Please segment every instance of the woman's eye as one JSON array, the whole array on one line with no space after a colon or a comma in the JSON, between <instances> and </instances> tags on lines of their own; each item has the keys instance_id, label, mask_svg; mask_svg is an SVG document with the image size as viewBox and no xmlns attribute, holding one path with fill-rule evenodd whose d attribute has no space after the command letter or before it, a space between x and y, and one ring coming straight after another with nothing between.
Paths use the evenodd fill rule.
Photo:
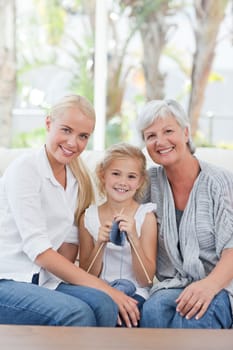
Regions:
<instances>
[{"instance_id":1,"label":"woman's eye","mask_svg":"<svg viewBox=\"0 0 233 350\"><path fill-rule=\"evenodd\" d=\"M146 138L146 142L148 139L148 141L154 138L156 136L154 134L150 134L152 135L148 135Z\"/></svg>"},{"instance_id":2,"label":"woman's eye","mask_svg":"<svg viewBox=\"0 0 233 350\"><path fill-rule=\"evenodd\" d=\"M70 132L70 129L68 128L62 128L62 131L67 134L71 133Z\"/></svg>"},{"instance_id":3,"label":"woman's eye","mask_svg":"<svg viewBox=\"0 0 233 350\"><path fill-rule=\"evenodd\" d=\"M86 140L89 138L89 135L85 134L83 134L79 136L81 138L79 139Z\"/></svg>"},{"instance_id":4,"label":"woman's eye","mask_svg":"<svg viewBox=\"0 0 233 350\"><path fill-rule=\"evenodd\" d=\"M117 172L112 172L112 175L117 176L120 174Z\"/></svg>"},{"instance_id":5,"label":"woman's eye","mask_svg":"<svg viewBox=\"0 0 233 350\"><path fill-rule=\"evenodd\" d=\"M172 133L174 131L171 129L167 129L166 132L168 134Z\"/></svg>"}]
</instances>

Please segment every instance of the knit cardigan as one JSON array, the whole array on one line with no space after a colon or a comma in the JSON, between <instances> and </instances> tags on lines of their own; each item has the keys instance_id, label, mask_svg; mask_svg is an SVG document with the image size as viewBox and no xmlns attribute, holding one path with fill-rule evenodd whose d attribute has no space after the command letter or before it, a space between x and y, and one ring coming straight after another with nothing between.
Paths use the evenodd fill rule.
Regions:
<instances>
[{"instance_id":1,"label":"knit cardigan","mask_svg":"<svg viewBox=\"0 0 233 350\"><path fill-rule=\"evenodd\" d=\"M151 295L161 288L182 288L195 281L202 279L210 273L217 263L221 256L222 251L227 248L233 248L233 173L199 160L201 170L194 184L180 222L179 231L177 227L174 201L172 192L163 166L156 166L149 169L149 173L150 183L143 201L157 203L158 239L157 270L156 275L158 282L154 284L151 290ZM225 289L228 291L233 311L233 280Z\"/></svg>"}]
</instances>

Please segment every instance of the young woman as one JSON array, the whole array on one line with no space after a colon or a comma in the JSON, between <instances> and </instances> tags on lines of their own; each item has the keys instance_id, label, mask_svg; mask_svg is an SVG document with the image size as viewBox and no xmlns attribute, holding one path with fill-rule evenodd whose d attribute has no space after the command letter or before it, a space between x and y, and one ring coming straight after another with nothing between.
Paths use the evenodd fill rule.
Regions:
<instances>
[{"instance_id":1,"label":"young woman","mask_svg":"<svg viewBox=\"0 0 233 350\"><path fill-rule=\"evenodd\" d=\"M97 177L99 181L99 188L100 194L106 197L104 203L98 206L92 204L85 212L81 219L80 232L80 266L94 275L100 277L112 285L130 295L137 301L139 310L145 300L148 296L148 288L151 284L155 273L156 249L156 219L153 211L157 208L155 204L149 203L140 205L136 199L142 195L146 182L146 160L144 154L138 148L128 144L122 143L114 145L106 151L105 157L97 167Z\"/></svg>"},{"instance_id":2,"label":"young woman","mask_svg":"<svg viewBox=\"0 0 233 350\"><path fill-rule=\"evenodd\" d=\"M91 182L79 156L86 146L95 126L95 113L90 103L83 96L71 95L65 97L54 106L46 120L47 137L45 145L38 151L32 151L15 160L8 168L1 179L0 208L0 323L76 326L115 326L118 310L112 299L117 303L119 311L129 327L132 323L137 323L138 313L135 301L109 286L99 279L88 274L74 263L77 254L78 242L77 224L80 215L91 202L93 195Z\"/></svg>"},{"instance_id":3,"label":"young woman","mask_svg":"<svg viewBox=\"0 0 233 350\"><path fill-rule=\"evenodd\" d=\"M233 174L196 158L193 154L195 150L191 138L189 121L182 107L175 100L155 100L147 103L140 114L137 122L138 128L145 142L149 155L157 166L150 169L150 185L143 200L157 203L157 214L159 226L158 235L157 276L159 282L153 286L149 299L144 303L142 315L141 326L146 327L173 328L228 328L232 327L233 282Z\"/></svg>"}]
</instances>

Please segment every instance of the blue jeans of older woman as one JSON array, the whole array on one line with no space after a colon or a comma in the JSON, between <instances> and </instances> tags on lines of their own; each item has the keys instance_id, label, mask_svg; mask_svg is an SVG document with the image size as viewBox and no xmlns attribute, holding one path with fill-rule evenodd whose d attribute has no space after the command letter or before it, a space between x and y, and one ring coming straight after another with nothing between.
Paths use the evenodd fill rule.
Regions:
<instances>
[{"instance_id":1,"label":"blue jeans of older woman","mask_svg":"<svg viewBox=\"0 0 233 350\"><path fill-rule=\"evenodd\" d=\"M95 289L82 286L77 286L61 283L56 290L50 290L31 283L16 282L11 280L0 280L0 324L42 325L63 326L90 326L115 327L117 320L118 310L117 306L109 296L103 292Z\"/></svg>"},{"instance_id":2,"label":"blue jeans of older woman","mask_svg":"<svg viewBox=\"0 0 233 350\"><path fill-rule=\"evenodd\" d=\"M144 303L142 313L140 324L141 327L154 328L211 328L215 329L228 328L232 328L232 313L228 293L223 290L215 296L204 315L198 321L194 317L188 320L180 315L176 310L176 303L175 301L183 289L163 289L156 292Z\"/></svg>"}]
</instances>

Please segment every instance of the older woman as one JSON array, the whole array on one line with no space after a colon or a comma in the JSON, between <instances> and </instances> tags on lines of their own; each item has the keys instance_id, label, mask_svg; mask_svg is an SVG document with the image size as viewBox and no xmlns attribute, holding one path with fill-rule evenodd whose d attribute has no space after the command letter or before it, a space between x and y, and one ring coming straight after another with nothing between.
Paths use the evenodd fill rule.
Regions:
<instances>
[{"instance_id":1,"label":"older woman","mask_svg":"<svg viewBox=\"0 0 233 350\"><path fill-rule=\"evenodd\" d=\"M137 121L137 127L143 138L150 156L157 166L153 167L149 170L150 180L150 185L144 200L157 203L157 213L159 229L158 242L157 281L152 288L150 298L144 303L141 322L141 327L176 328L232 328L233 292L233 174L217 167L197 159L193 154L194 148L191 138L189 121L182 107L175 100L153 100L145 105Z\"/></svg>"}]
</instances>

